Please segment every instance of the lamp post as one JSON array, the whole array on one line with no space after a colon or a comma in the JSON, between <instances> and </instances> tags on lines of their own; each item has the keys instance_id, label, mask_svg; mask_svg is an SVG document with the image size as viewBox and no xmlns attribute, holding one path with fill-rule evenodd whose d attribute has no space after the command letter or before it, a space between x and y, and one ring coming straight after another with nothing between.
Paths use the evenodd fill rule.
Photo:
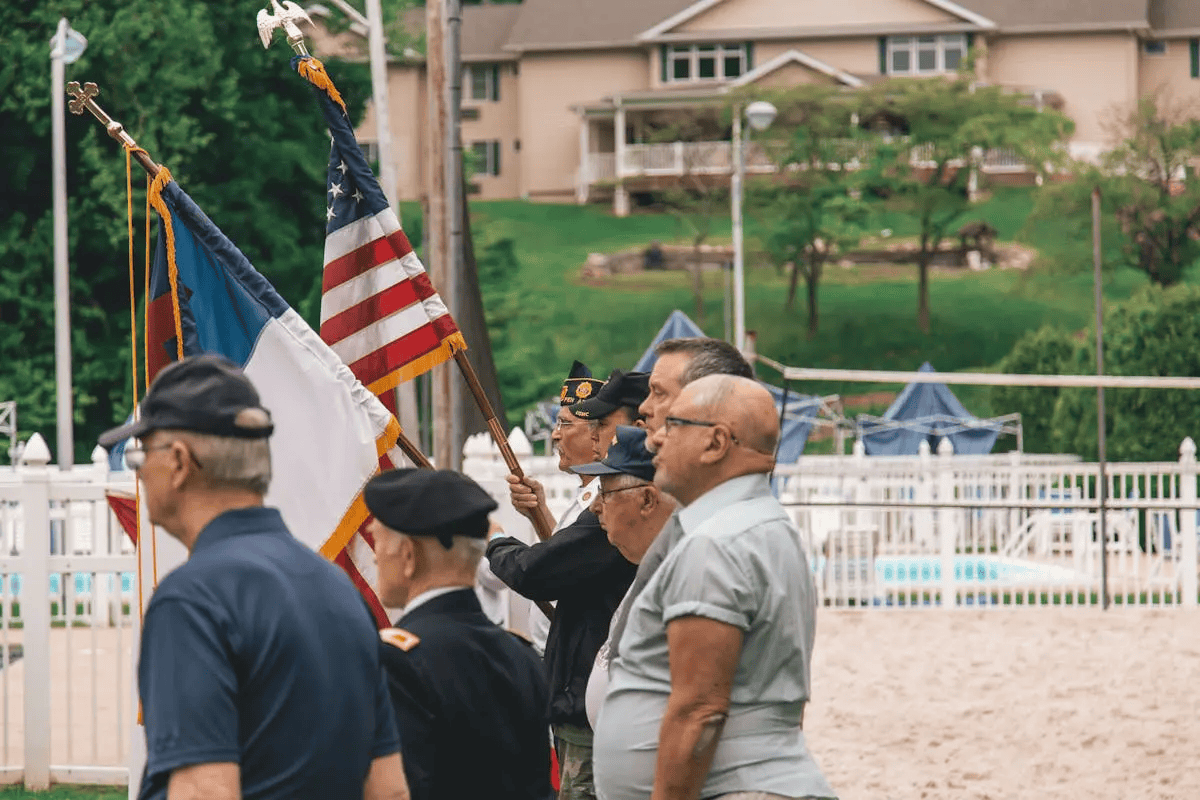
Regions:
<instances>
[{"instance_id":1,"label":"lamp post","mask_svg":"<svg viewBox=\"0 0 1200 800\"><path fill-rule=\"evenodd\" d=\"M64 65L75 62L86 49L87 39L71 28L66 18L60 18L55 36L51 39L52 161L53 221L54 244L55 334L57 421L57 459L60 469L69 470L74 463L72 381L69 309L68 237L66 186L64 96Z\"/></svg>"},{"instance_id":2,"label":"lamp post","mask_svg":"<svg viewBox=\"0 0 1200 800\"><path fill-rule=\"evenodd\" d=\"M733 242L734 253L733 270L734 317L733 322L734 345L741 350L745 350L745 297L744 274L743 216L745 164L745 151L741 117L743 112L751 129L758 131L765 130L775 119L778 110L770 103L765 101L755 101L736 113L733 120L733 143L735 166L731 187Z\"/></svg>"}]
</instances>

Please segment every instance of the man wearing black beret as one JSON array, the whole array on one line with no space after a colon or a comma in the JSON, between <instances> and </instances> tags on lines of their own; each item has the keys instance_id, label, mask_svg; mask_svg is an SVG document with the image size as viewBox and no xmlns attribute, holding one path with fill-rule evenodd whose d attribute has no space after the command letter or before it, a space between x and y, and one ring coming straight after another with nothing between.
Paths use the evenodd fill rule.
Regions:
<instances>
[{"instance_id":1,"label":"man wearing black beret","mask_svg":"<svg viewBox=\"0 0 1200 800\"><path fill-rule=\"evenodd\" d=\"M486 797L504 800L546 800L554 795L549 782L548 689L542 665L532 647L492 623L484 614L473 588L489 528L488 514L498 506L472 479L451 471L402 469L381 473L366 485L363 498L374 519L370 524L378 568L379 597L387 607L404 607L395 627L381 631L381 657L398 722L405 771L413 800Z\"/></svg>"}]
</instances>

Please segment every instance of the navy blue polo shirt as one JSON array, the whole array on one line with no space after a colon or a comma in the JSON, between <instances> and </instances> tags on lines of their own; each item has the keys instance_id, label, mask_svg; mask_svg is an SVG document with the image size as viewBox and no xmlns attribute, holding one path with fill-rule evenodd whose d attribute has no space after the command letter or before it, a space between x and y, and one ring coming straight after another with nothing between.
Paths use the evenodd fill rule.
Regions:
<instances>
[{"instance_id":1,"label":"navy blue polo shirt","mask_svg":"<svg viewBox=\"0 0 1200 800\"><path fill-rule=\"evenodd\" d=\"M170 771L189 765L218 762L239 762L243 798L360 798L371 760L400 750L395 721L379 659L378 635L365 603L343 572L291 536L277 509L256 507L225 512L206 526L197 539L189 560L165 577L155 591L144 619L138 676L146 732L147 764L138 798L165 798Z\"/></svg>"}]
</instances>

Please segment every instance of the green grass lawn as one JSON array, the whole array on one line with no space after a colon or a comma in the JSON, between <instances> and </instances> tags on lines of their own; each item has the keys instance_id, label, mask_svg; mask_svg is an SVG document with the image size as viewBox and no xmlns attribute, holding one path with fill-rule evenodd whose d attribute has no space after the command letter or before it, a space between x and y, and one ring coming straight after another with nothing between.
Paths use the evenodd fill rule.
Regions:
<instances>
[{"instance_id":1,"label":"green grass lawn","mask_svg":"<svg viewBox=\"0 0 1200 800\"><path fill-rule=\"evenodd\" d=\"M762 230L757 217L747 215L747 327L759 331L759 352L789 365L915 370L926 359L941 371L991 369L1023 333L1050 322L1075 330L1086 327L1092 315L1091 275L1034 267L1028 270L935 271L931 283L932 332L927 336L916 329L916 267L828 269L820 289L821 334L808 342L803 288L794 309L785 310L786 278L759 255ZM688 275L678 272L619 276L601 287L584 285L577 275L589 254L645 246L652 240L683 243L686 231L670 215L642 213L618 220L606 206L546 205L515 200L472 203L477 250L498 238L513 238L520 269L510 288L520 299L519 329L529 333L519 346L529 354L523 368L553 377L565 372L575 357L589 364L599 374L633 365L673 308L684 310L711 335L723 335L723 290L720 276L712 275L706 284L704 314L697 314ZM1080 235L1081 221L1026 224L1036 198L1032 189L1004 189L972 208L962 220L985 219L999 230L1002 240L1023 239L1041 252L1060 252L1068 238ZM1147 282L1141 274L1127 270L1106 276L1105 297L1123 300ZM890 227L898 237L916 232L912 219L881 209L872 220L872 227ZM987 390L955 389L975 414L1005 413L987 406ZM883 389L879 386L826 384L799 387L801 391L852 394ZM725 217L714 223L712 242L729 242L729 221ZM506 397L512 419L523 409Z\"/></svg>"},{"instance_id":2,"label":"green grass lawn","mask_svg":"<svg viewBox=\"0 0 1200 800\"><path fill-rule=\"evenodd\" d=\"M54 787L48 791L40 792L32 792L16 786L0 788L0 800L117 800L128 796L128 791L125 787L69 786L64 785Z\"/></svg>"}]
</instances>

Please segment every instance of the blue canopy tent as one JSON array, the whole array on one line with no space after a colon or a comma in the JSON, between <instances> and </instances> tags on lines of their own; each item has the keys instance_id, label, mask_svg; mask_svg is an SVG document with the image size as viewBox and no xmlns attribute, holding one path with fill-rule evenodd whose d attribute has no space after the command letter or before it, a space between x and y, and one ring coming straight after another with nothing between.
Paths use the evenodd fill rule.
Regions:
<instances>
[{"instance_id":1,"label":"blue canopy tent","mask_svg":"<svg viewBox=\"0 0 1200 800\"><path fill-rule=\"evenodd\" d=\"M664 324L632 370L638 372L650 372L657 360L655 349L663 340L674 338L705 337L706 335L685 313L679 310L674 310L669 316Z\"/></svg>"},{"instance_id":2,"label":"blue canopy tent","mask_svg":"<svg viewBox=\"0 0 1200 800\"><path fill-rule=\"evenodd\" d=\"M910 383L900 394L882 417L859 415L857 419L858 438L864 445L867 455L914 455L918 453L921 441L928 441L930 448L935 451L941 438L949 438L956 454L981 455L990 453L1001 433L1012 433L1018 437L1018 450L1021 445L1020 415L1015 414L989 419L980 419L969 413L949 388L943 383ZM926 362L920 367L919 372L935 372L930 363Z\"/></svg>"}]
</instances>

